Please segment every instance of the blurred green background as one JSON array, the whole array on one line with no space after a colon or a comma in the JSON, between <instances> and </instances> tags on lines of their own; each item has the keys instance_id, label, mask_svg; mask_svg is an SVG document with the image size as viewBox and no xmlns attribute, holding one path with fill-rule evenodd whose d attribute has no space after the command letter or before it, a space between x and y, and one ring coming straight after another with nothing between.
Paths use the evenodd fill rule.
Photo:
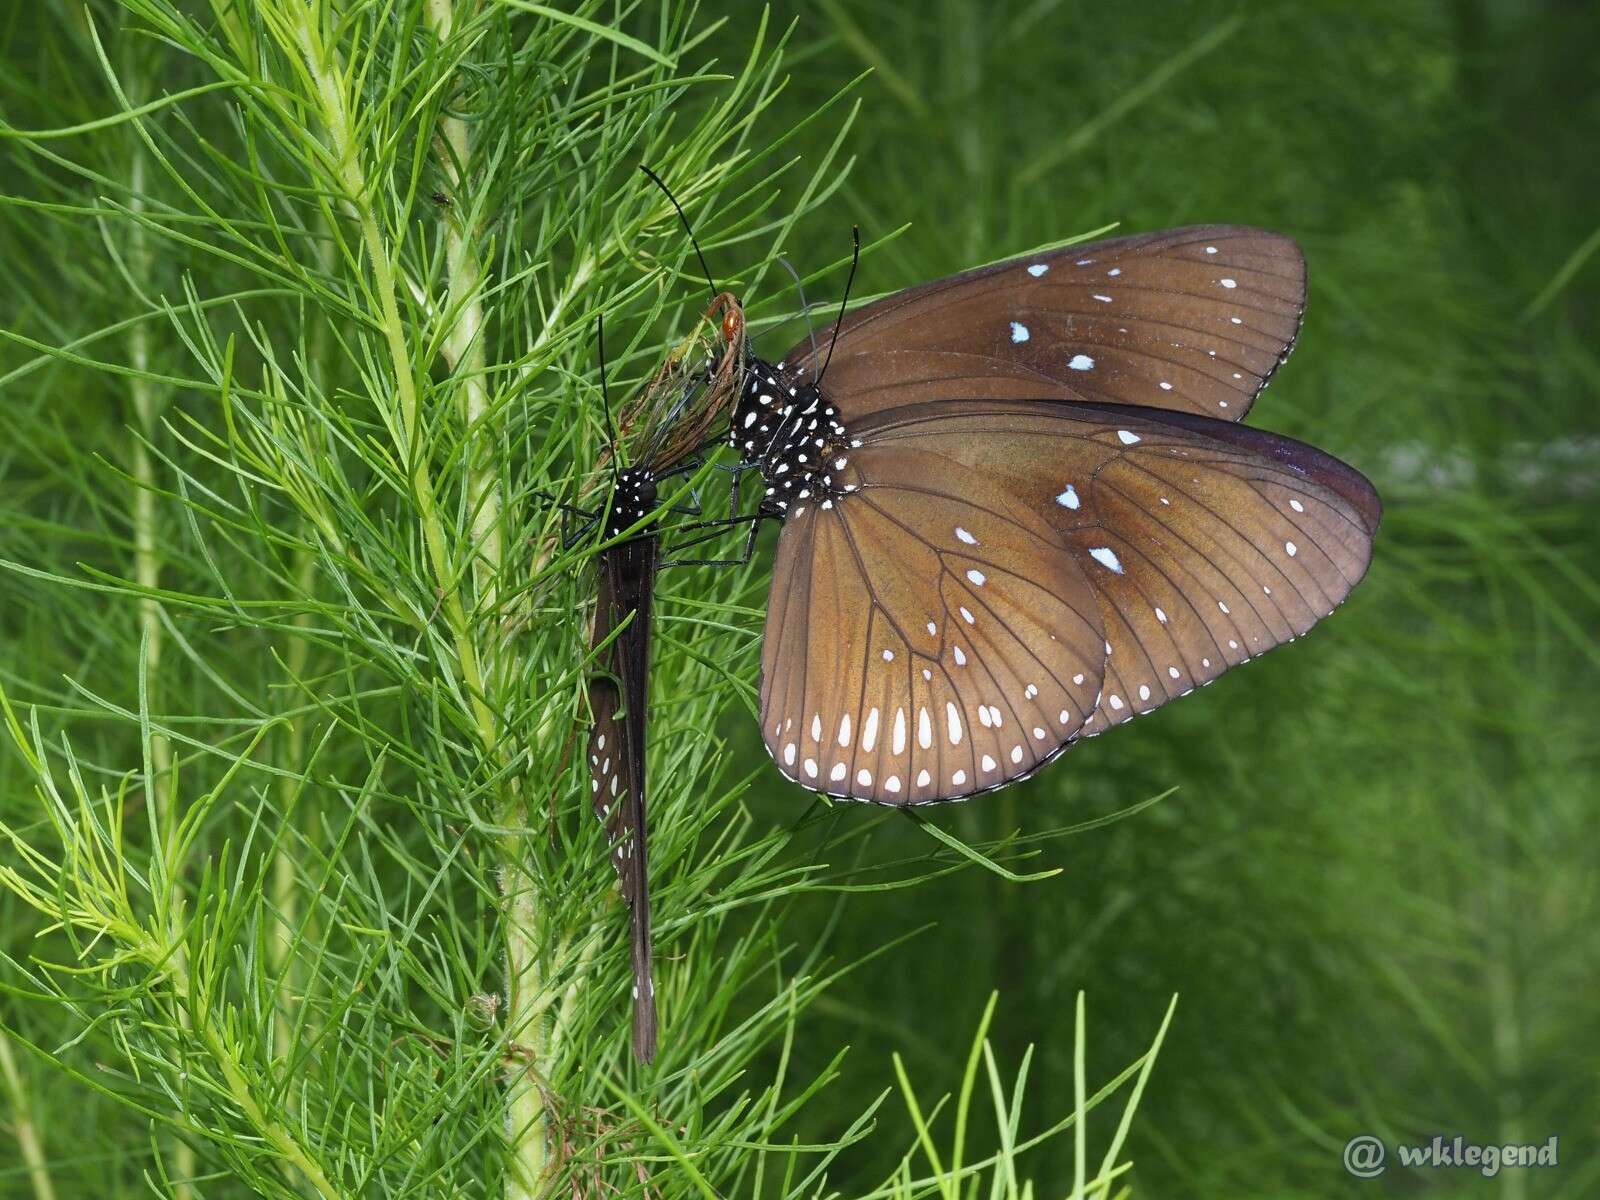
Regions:
<instances>
[{"instance_id":1,"label":"blurred green background","mask_svg":"<svg viewBox=\"0 0 1600 1200\"><path fill-rule=\"evenodd\" d=\"M774 6L775 25L795 20L784 89L760 123L765 137L801 119L864 70L846 181L785 247L803 274L845 257L853 223L868 241L910 227L862 261L857 294L880 293L1116 222L1123 233L1209 221L1259 224L1296 237L1310 260L1310 304L1299 346L1249 421L1308 440L1366 472L1387 503L1370 576L1325 626L1194 698L1076 748L1039 777L933 818L969 842L1058 830L1173 792L1132 817L1046 844L1034 866L1064 866L1056 878L1020 886L974 870L899 891L801 898L782 920L782 940L857 966L805 1013L791 1048L794 1078L808 1079L849 1044L843 1073L802 1116L801 1139L828 1140L884 1088L892 1051L933 1095L955 1086L988 994L1000 993L992 1037L1008 1070L1036 1046L1022 1123L1032 1129L1071 1110L1074 997L1086 993L1091 1088L1145 1052L1174 992L1181 1000L1128 1143L1137 1194L1150 1197L1591 1196L1600 1193L1600 853L1593 830L1600 799L1600 535L1600 15L1592 3L1488 0L1134 4L820 1ZM130 1190L156 1137L90 1087L26 1061L65 1161ZM1367 1132L1390 1143L1459 1134L1476 1143L1561 1141L1561 1167L1484 1179L1468 1171L1390 1171L1381 1181L1354 1181L1339 1164L1345 1141ZM0 579L0 604L24 605L37 643L0 647L6 685L126 661L129 645L96 641L30 577ZM61 479L40 468L14 506L93 529L60 553L127 557L117 497L74 509L57 497L99 485L64 454ZM809 803L770 769L749 716L731 706L721 721L757 812L779 826ZM880 1181L904 1152L904 1115L885 1109L886 1130L847 1152L829 1179L849 1195ZM54 264L19 217L5 228L15 288L41 295L100 259ZM715 0L700 16L728 18L706 53L737 64L748 51L758 6ZM874 832L871 853L882 860L928 855L928 837L896 818ZM1045 1196L1065 1193L1073 1152L1065 1138L1029 1160ZM64 1037L46 1008L8 996L17 1026L46 1046ZM8 1135L0 1126L0 1196L29 1195ZM789 148L815 164L838 130L822 120ZM754 669L754 626L711 647ZM12 800L32 793L7 745L0 782ZM24 562L50 537L19 526L4 545ZM748 247L711 245L714 270L736 275ZM842 269L809 291L819 308L837 302ZM668 628L692 581L664 583ZM6 952L24 956L33 932L18 916ZM18 452L35 471L49 440Z\"/></svg>"},{"instance_id":2,"label":"blurred green background","mask_svg":"<svg viewBox=\"0 0 1600 1200\"><path fill-rule=\"evenodd\" d=\"M1428 3L888 4L828 0L797 6L795 79L780 105L799 115L867 66L849 183L789 249L802 270L839 259L855 222L869 241L908 221L910 231L864 261L856 285L864 294L891 290L1115 221L1127 232L1209 220L1260 224L1298 238L1310 259L1310 302L1300 345L1248 419L1335 452L1373 478L1388 506L1370 575L1331 621L1193 699L1079 747L1036 779L939 816L969 840L1057 827L1178 788L1155 808L1046 852L1063 876L1020 887L981 874L851 901L841 917L818 902L812 914L844 957L935 921L936 926L848 977L825 1003L837 1031L811 1044L852 1043L857 1067L899 1049L924 1078L953 1079L988 990L999 988L998 1037L1010 1062L1037 1042L1031 1110L1040 1119L1071 1106L1071 1002L1088 992L1092 1080L1118 1069L1145 1048L1172 992L1182 998L1130 1145L1139 1193L1152 1196L1593 1195L1600 1186L1600 853L1596 849L1600 579L1600 262L1590 256L1600 235L1600 13L1590 4L1442 0ZM1461 1171L1390 1172L1382 1182L1355 1182L1339 1166L1344 1141L1366 1131L1391 1141L1460 1133L1480 1142L1562 1139L1562 1169L1485 1180ZM761 775L777 816L802 796ZM1066 1179L1069 1145L1035 1178ZM732 728L759 766L759 743L742 722ZM906 830L888 835L904 853L926 844Z\"/></svg>"}]
</instances>

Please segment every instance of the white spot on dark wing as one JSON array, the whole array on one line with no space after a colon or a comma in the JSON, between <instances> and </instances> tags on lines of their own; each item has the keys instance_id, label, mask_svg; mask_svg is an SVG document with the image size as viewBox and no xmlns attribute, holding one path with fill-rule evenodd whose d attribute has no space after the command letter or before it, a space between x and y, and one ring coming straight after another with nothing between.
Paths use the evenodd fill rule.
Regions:
<instances>
[{"instance_id":1,"label":"white spot on dark wing","mask_svg":"<svg viewBox=\"0 0 1600 1200\"><path fill-rule=\"evenodd\" d=\"M1142 683L1139 687L1139 697L1141 701L1148 701L1151 694L1149 686Z\"/></svg>"},{"instance_id":2,"label":"white spot on dark wing","mask_svg":"<svg viewBox=\"0 0 1600 1200\"><path fill-rule=\"evenodd\" d=\"M832 769L830 773L830 780L836 782L843 780L846 776L848 768L844 762L837 762Z\"/></svg>"},{"instance_id":3,"label":"white spot on dark wing","mask_svg":"<svg viewBox=\"0 0 1600 1200\"><path fill-rule=\"evenodd\" d=\"M964 666L967 660L965 654L959 645L953 645L953 658L957 666Z\"/></svg>"},{"instance_id":4,"label":"white spot on dark wing","mask_svg":"<svg viewBox=\"0 0 1600 1200\"><path fill-rule=\"evenodd\" d=\"M1179 679L1181 676L1179 669L1175 666L1169 666L1168 671L1169 677L1175 680Z\"/></svg>"},{"instance_id":5,"label":"white spot on dark wing","mask_svg":"<svg viewBox=\"0 0 1600 1200\"><path fill-rule=\"evenodd\" d=\"M1066 489L1055 497L1056 503L1070 510L1077 510L1080 506L1080 501L1074 486L1069 484Z\"/></svg>"},{"instance_id":6,"label":"white spot on dark wing","mask_svg":"<svg viewBox=\"0 0 1600 1200\"><path fill-rule=\"evenodd\" d=\"M1112 303L1112 296L1101 294L1093 294L1092 298L1098 301L1106 303Z\"/></svg>"},{"instance_id":7,"label":"white spot on dark wing","mask_svg":"<svg viewBox=\"0 0 1600 1200\"><path fill-rule=\"evenodd\" d=\"M870 752L874 749L879 725L879 710L876 706L871 708L863 725L861 741L861 747L863 751Z\"/></svg>"},{"instance_id":8,"label":"white spot on dark wing","mask_svg":"<svg viewBox=\"0 0 1600 1200\"><path fill-rule=\"evenodd\" d=\"M1286 541L1284 547L1286 552L1290 557L1294 557L1297 553L1298 549L1297 545L1292 541Z\"/></svg>"},{"instance_id":9,"label":"white spot on dark wing","mask_svg":"<svg viewBox=\"0 0 1600 1200\"><path fill-rule=\"evenodd\" d=\"M870 787L872 782L872 774L867 768L863 767L858 770L856 778L859 785L863 787Z\"/></svg>"},{"instance_id":10,"label":"white spot on dark wing","mask_svg":"<svg viewBox=\"0 0 1600 1200\"><path fill-rule=\"evenodd\" d=\"M1108 569L1119 574L1123 574L1124 570L1115 552L1110 547L1096 547L1089 551L1091 557Z\"/></svg>"},{"instance_id":11,"label":"white spot on dark wing","mask_svg":"<svg viewBox=\"0 0 1600 1200\"><path fill-rule=\"evenodd\" d=\"M1124 706L1122 699L1117 694L1112 694L1109 698L1109 704L1113 711L1120 711Z\"/></svg>"},{"instance_id":12,"label":"white spot on dark wing","mask_svg":"<svg viewBox=\"0 0 1600 1200\"><path fill-rule=\"evenodd\" d=\"M1037 263L1030 265L1027 269L1029 274L1037 278L1045 274L1049 269L1049 264Z\"/></svg>"},{"instance_id":13,"label":"white spot on dark wing","mask_svg":"<svg viewBox=\"0 0 1600 1200\"><path fill-rule=\"evenodd\" d=\"M892 794L900 793L901 788L901 782L897 776L892 775L887 777L884 783L884 790Z\"/></svg>"},{"instance_id":14,"label":"white spot on dark wing","mask_svg":"<svg viewBox=\"0 0 1600 1200\"><path fill-rule=\"evenodd\" d=\"M951 745L956 745L960 743L962 736L962 728L959 710L953 702L947 701L946 705L947 727L947 733Z\"/></svg>"},{"instance_id":15,"label":"white spot on dark wing","mask_svg":"<svg viewBox=\"0 0 1600 1200\"><path fill-rule=\"evenodd\" d=\"M893 727L892 742L892 752L897 755L901 754L904 750L906 742L906 723L904 707L897 708Z\"/></svg>"},{"instance_id":16,"label":"white spot on dark wing","mask_svg":"<svg viewBox=\"0 0 1600 1200\"><path fill-rule=\"evenodd\" d=\"M818 773L817 763L814 759L808 758L804 760L803 766L808 777L815 778Z\"/></svg>"},{"instance_id":17,"label":"white spot on dark wing","mask_svg":"<svg viewBox=\"0 0 1600 1200\"><path fill-rule=\"evenodd\" d=\"M893 661L895 656L893 651L889 649L882 650L882 659L887 662Z\"/></svg>"},{"instance_id":18,"label":"white spot on dark wing","mask_svg":"<svg viewBox=\"0 0 1600 1200\"><path fill-rule=\"evenodd\" d=\"M785 745L783 753L784 761L786 765L793 765L796 755L796 747L795 743L791 742Z\"/></svg>"},{"instance_id":19,"label":"white spot on dark wing","mask_svg":"<svg viewBox=\"0 0 1600 1200\"><path fill-rule=\"evenodd\" d=\"M962 527L956 525L955 533L959 540L967 544L974 545L978 544L978 540L968 531Z\"/></svg>"},{"instance_id":20,"label":"white spot on dark wing","mask_svg":"<svg viewBox=\"0 0 1600 1200\"><path fill-rule=\"evenodd\" d=\"M1173 390L1173 385L1167 381L1160 381L1159 385L1162 390L1167 391Z\"/></svg>"},{"instance_id":21,"label":"white spot on dark wing","mask_svg":"<svg viewBox=\"0 0 1600 1200\"><path fill-rule=\"evenodd\" d=\"M976 569L969 569L966 573L967 579L977 586L982 586L986 581L986 576L980 571Z\"/></svg>"},{"instance_id":22,"label":"white spot on dark wing","mask_svg":"<svg viewBox=\"0 0 1600 1200\"><path fill-rule=\"evenodd\" d=\"M1120 441L1126 445L1132 445L1141 441L1140 436L1128 430L1118 430L1117 435Z\"/></svg>"},{"instance_id":23,"label":"white spot on dark wing","mask_svg":"<svg viewBox=\"0 0 1600 1200\"><path fill-rule=\"evenodd\" d=\"M1218 253L1217 247L1210 245L1205 247L1205 253L1210 254L1214 254Z\"/></svg>"},{"instance_id":24,"label":"white spot on dark wing","mask_svg":"<svg viewBox=\"0 0 1600 1200\"><path fill-rule=\"evenodd\" d=\"M1233 289L1237 287L1237 284L1235 280L1231 278L1222 278L1219 282L1224 288Z\"/></svg>"},{"instance_id":25,"label":"white spot on dark wing","mask_svg":"<svg viewBox=\"0 0 1600 1200\"><path fill-rule=\"evenodd\" d=\"M1298 499L1291 499L1289 503L1291 508L1298 513L1303 513L1305 510L1303 505Z\"/></svg>"},{"instance_id":26,"label":"white spot on dark wing","mask_svg":"<svg viewBox=\"0 0 1600 1200\"><path fill-rule=\"evenodd\" d=\"M849 713L845 713L841 718L839 726L838 737L838 744L842 747L850 745L851 735L851 717Z\"/></svg>"},{"instance_id":27,"label":"white spot on dark wing","mask_svg":"<svg viewBox=\"0 0 1600 1200\"><path fill-rule=\"evenodd\" d=\"M1091 356L1079 353L1074 355L1068 363L1069 368L1076 371L1088 371L1095 368L1095 360Z\"/></svg>"},{"instance_id":28,"label":"white spot on dark wing","mask_svg":"<svg viewBox=\"0 0 1600 1200\"><path fill-rule=\"evenodd\" d=\"M958 787L964 785L966 779L965 770L958 770L952 773L951 780L952 785Z\"/></svg>"},{"instance_id":29,"label":"white spot on dark wing","mask_svg":"<svg viewBox=\"0 0 1600 1200\"><path fill-rule=\"evenodd\" d=\"M1022 343L1028 341L1030 336L1030 332L1026 326L1013 320L1010 324L1011 334L1011 339L1013 343Z\"/></svg>"},{"instance_id":30,"label":"white spot on dark wing","mask_svg":"<svg viewBox=\"0 0 1600 1200\"><path fill-rule=\"evenodd\" d=\"M975 623L975 619L972 613L964 606L959 606L958 610L964 621L970 625Z\"/></svg>"},{"instance_id":31,"label":"white spot on dark wing","mask_svg":"<svg viewBox=\"0 0 1600 1200\"><path fill-rule=\"evenodd\" d=\"M991 755L984 754L981 760L981 766L984 771L992 771L996 769L997 763Z\"/></svg>"},{"instance_id":32,"label":"white spot on dark wing","mask_svg":"<svg viewBox=\"0 0 1600 1200\"><path fill-rule=\"evenodd\" d=\"M918 743L924 750L932 747L932 735L931 720L926 707L920 707L918 714Z\"/></svg>"},{"instance_id":33,"label":"white spot on dark wing","mask_svg":"<svg viewBox=\"0 0 1600 1200\"><path fill-rule=\"evenodd\" d=\"M1167 623L1168 618L1164 611L1160 607L1156 607L1154 611L1159 622L1163 624Z\"/></svg>"},{"instance_id":34,"label":"white spot on dark wing","mask_svg":"<svg viewBox=\"0 0 1600 1200\"><path fill-rule=\"evenodd\" d=\"M920 770L917 779L917 786L922 787L928 786L931 781L931 777L926 768Z\"/></svg>"},{"instance_id":35,"label":"white spot on dark wing","mask_svg":"<svg viewBox=\"0 0 1600 1200\"><path fill-rule=\"evenodd\" d=\"M1228 614L1231 612L1225 602L1218 600L1218 609L1224 614Z\"/></svg>"}]
</instances>

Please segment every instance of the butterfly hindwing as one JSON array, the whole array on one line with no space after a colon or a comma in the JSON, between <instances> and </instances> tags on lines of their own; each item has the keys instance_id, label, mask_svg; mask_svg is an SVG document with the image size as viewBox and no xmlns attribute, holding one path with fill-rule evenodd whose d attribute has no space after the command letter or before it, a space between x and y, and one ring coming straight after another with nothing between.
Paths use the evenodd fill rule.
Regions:
<instances>
[{"instance_id":1,"label":"butterfly hindwing","mask_svg":"<svg viewBox=\"0 0 1600 1200\"><path fill-rule=\"evenodd\" d=\"M826 373L826 389L849 423L885 410L930 399L1056 399L1150 406L1239 421L1294 345L1304 308L1307 281L1303 256L1293 240L1265 230L1216 224L1083 244L968 271L887 297L845 316ZM819 331L816 352L807 341L792 348L784 363L797 378L812 379L819 356L828 353L828 331Z\"/></svg>"},{"instance_id":2,"label":"butterfly hindwing","mask_svg":"<svg viewBox=\"0 0 1600 1200\"><path fill-rule=\"evenodd\" d=\"M1105 633L1104 689L1080 735L1089 736L1212 680L1223 671L1303 633L1341 602L1365 572L1381 511L1375 492L1361 475L1324 453L1279 435L1188 415L1128 407L998 401L926 404L883 415L858 430L865 445L935 456L942 478L994 477L1049 524L1059 547L1078 566L1097 600Z\"/></svg>"},{"instance_id":3,"label":"butterfly hindwing","mask_svg":"<svg viewBox=\"0 0 1600 1200\"><path fill-rule=\"evenodd\" d=\"M1081 569L1038 513L1012 503L993 479L953 477L941 456L910 447L869 444L844 452L830 467L841 489L871 479L825 503L800 504L790 511L777 552L763 658L762 725L767 747L785 774L816 791L883 803L907 804L954 798L990 789L1034 770L1070 740L1093 710L1100 692L1103 637L1097 603Z\"/></svg>"}]
</instances>

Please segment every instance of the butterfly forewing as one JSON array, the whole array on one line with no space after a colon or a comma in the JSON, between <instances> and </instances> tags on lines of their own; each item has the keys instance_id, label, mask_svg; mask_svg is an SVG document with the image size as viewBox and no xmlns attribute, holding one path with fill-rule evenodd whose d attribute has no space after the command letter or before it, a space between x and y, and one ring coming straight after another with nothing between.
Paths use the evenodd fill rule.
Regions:
<instances>
[{"instance_id":1,"label":"butterfly forewing","mask_svg":"<svg viewBox=\"0 0 1600 1200\"><path fill-rule=\"evenodd\" d=\"M941 454L962 472L1003 472L1012 493L1042 514L1098 599L1105 636L1104 686L1095 711L1080 732L1086 737L1209 682L1224 670L1302 634L1343 600L1366 570L1380 513L1376 495L1363 477L1325 453L1277 435L1193 416L1116 406L1003 402L928 404L888 414L862 431L866 443Z\"/></svg>"},{"instance_id":2,"label":"butterfly forewing","mask_svg":"<svg viewBox=\"0 0 1600 1200\"><path fill-rule=\"evenodd\" d=\"M840 493L825 504L799 504L789 514L775 564L763 659L762 722L767 747L784 772L804 785L833 794L895 805L951 799L998 786L1037 768L1076 734L1099 698L1104 641L1097 603L1081 569L1039 513L1012 502L995 479L953 477L950 458L910 446L878 447L869 440L829 464Z\"/></svg>"},{"instance_id":3,"label":"butterfly forewing","mask_svg":"<svg viewBox=\"0 0 1600 1200\"><path fill-rule=\"evenodd\" d=\"M622 893L631 910L630 951L633 974L634 1050L641 1061L652 1061L656 1049L657 1025L652 964L652 944L647 861L645 738L650 624L658 545L654 537L641 537L613 546L603 554L592 644L600 647L620 626L621 630L604 651L607 670L591 675L588 691L593 720L588 749L591 798L597 815L605 825Z\"/></svg>"},{"instance_id":4,"label":"butterfly forewing","mask_svg":"<svg viewBox=\"0 0 1600 1200\"><path fill-rule=\"evenodd\" d=\"M1057 399L1159 407L1238 421L1292 348L1305 305L1305 259L1293 240L1267 231L1235 226L1200 226L1074 246L974 270L899 293L862 308L843 319L824 385L848 423L881 411L930 399ZM800 377L811 378L819 356L807 341L794 347L784 361Z\"/></svg>"}]
</instances>

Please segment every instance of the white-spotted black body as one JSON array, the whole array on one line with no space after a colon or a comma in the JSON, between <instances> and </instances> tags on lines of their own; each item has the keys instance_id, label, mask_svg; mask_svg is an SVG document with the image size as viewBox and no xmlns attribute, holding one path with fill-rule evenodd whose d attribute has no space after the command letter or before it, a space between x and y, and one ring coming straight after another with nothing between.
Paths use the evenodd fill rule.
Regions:
<instances>
[{"instance_id":1,"label":"white-spotted black body","mask_svg":"<svg viewBox=\"0 0 1600 1200\"><path fill-rule=\"evenodd\" d=\"M836 410L815 384L787 375L782 368L755 358L748 366L746 381L730 423L729 440L746 463L759 467L766 487L760 511L780 517L815 497L820 503L845 489L835 485L831 472L848 444L848 436Z\"/></svg>"},{"instance_id":2,"label":"white-spotted black body","mask_svg":"<svg viewBox=\"0 0 1600 1200\"><path fill-rule=\"evenodd\" d=\"M624 468L618 472L606 525L606 539L615 538L637 523L656 508L657 486L653 472L638 468Z\"/></svg>"}]
</instances>

